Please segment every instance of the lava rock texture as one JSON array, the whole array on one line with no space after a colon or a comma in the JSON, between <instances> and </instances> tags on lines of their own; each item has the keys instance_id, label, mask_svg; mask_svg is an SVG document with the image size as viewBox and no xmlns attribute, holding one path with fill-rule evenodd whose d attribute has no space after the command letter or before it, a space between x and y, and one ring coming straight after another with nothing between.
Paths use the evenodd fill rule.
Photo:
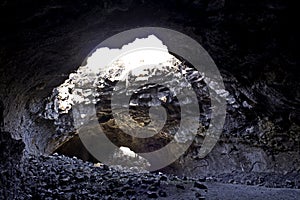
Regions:
<instances>
[{"instance_id":1,"label":"lava rock texture","mask_svg":"<svg viewBox=\"0 0 300 200\"><path fill-rule=\"evenodd\" d=\"M64 130L69 128L70 119L66 116L61 124L55 124L53 120L43 118L40 114L44 112L48 97L52 95L53 88L62 84L82 63L91 50L108 37L128 29L146 26L155 26L173 29L189 35L200 43L209 53L221 71L226 89L230 93L227 102L227 115L222 136L212 152L202 160L197 155L203 139L199 136L186 154L177 162L162 171L209 181L278 187L300 188L300 107L298 38L299 34L295 24L300 15L295 1L287 0L176 0L172 1L116 0L90 1L76 0L57 1L12 0L0 2L0 126L1 172L0 183L1 189L0 198L10 199L59 198L99 198L100 190L103 198L156 198L166 196L170 198L202 198L203 191L190 191L194 184L180 179L175 183L169 175L162 179L171 179L157 189L152 185L164 175L145 174L141 175L127 172L119 172L103 167L96 168L90 163L76 159L56 155L50 156L72 133L67 131L63 135L57 128ZM124 184L121 188L113 185ZM175 191L172 197L170 190Z\"/></svg>"},{"instance_id":2,"label":"lava rock texture","mask_svg":"<svg viewBox=\"0 0 300 200\"><path fill-rule=\"evenodd\" d=\"M9 134L3 132L0 139L1 149L1 163L0 168L1 172L0 183L1 187L0 192L0 199L143 199L147 198L152 199L163 198L178 199L195 198L200 195L205 193L205 186L193 179L181 179L175 176L165 175L161 173L135 173L128 171L121 172L110 168L104 165L94 165L93 163L85 162L75 157L72 158L55 154L51 156L34 156L28 155L22 159L21 158L24 145L21 141L16 141L11 139ZM12 152L12 145L15 147Z\"/></svg>"}]
</instances>

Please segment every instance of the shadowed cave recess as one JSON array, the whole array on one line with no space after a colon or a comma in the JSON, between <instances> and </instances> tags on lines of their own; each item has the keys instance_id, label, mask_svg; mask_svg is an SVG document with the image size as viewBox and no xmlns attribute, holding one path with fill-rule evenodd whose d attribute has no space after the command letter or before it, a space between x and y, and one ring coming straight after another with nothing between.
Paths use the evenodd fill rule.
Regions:
<instances>
[{"instance_id":1,"label":"shadowed cave recess","mask_svg":"<svg viewBox=\"0 0 300 200\"><path fill-rule=\"evenodd\" d=\"M174 199L277 199L300 199L300 132L299 59L296 48L298 40L295 21L298 17L293 1L273 0L254 1L222 0L205 0L189 1L185 0L163 1L121 0L117 1L25 1L1 1L0 6L0 19L2 26L0 34L0 173L0 199L143 199L151 198ZM136 168L132 169L103 165L88 152L76 133L71 108L58 106L57 100L67 101L68 97L62 99L58 88L63 87L71 90L66 80L70 79L70 74L75 74L85 58L102 41L120 32L139 27L163 27L181 32L191 37L201 44L213 59L221 73L226 91L226 118L221 137L211 152L204 159L198 156L205 136L199 131L189 149L177 161L156 172L140 171ZM134 139L116 128L110 108L110 93L115 85L113 72L110 78L98 80L104 86L97 89L97 100L95 106L99 123L111 141L118 146L128 147L135 152L146 152L156 150L169 143L173 139L180 120L180 107L175 96L163 85L149 84L140 88L131 98L128 107L131 115L138 123L149 124L149 106L162 105L167 111L168 118L162 131L150 139ZM180 63L179 71L185 70L187 78L196 92L201 113L199 121L203 130L208 128L210 120L210 101L207 86L200 74L194 73L194 67L183 58L173 55ZM86 99L95 94L84 90L81 98ZM77 80L84 81L86 77L77 76Z\"/></svg>"}]
</instances>

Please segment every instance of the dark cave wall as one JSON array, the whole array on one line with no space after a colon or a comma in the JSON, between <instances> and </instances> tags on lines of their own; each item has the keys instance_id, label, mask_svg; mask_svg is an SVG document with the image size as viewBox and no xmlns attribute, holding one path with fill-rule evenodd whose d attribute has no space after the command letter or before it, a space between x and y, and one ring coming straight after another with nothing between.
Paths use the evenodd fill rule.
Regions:
<instances>
[{"instance_id":1,"label":"dark cave wall","mask_svg":"<svg viewBox=\"0 0 300 200\"><path fill-rule=\"evenodd\" d=\"M297 67L299 63L296 53L297 39L297 32L293 20L297 19L294 3L290 1L228 1L224 0L200 1L83 1L53 1L49 2L39 1L4 1L0 7L0 21L4 28L0 32L1 45L0 50L0 99L3 105L3 131L10 132L15 139L22 139L26 145L26 150L36 154L51 153L64 138L57 135L53 121L43 119L38 115L44 107L44 99L50 95L53 88L59 85L67 78L69 73L77 69L88 53L103 40L119 32L132 28L146 26L159 26L183 32L197 40L211 55L224 76L226 88L236 100L236 104L241 107L244 100L248 101L253 107L252 111L245 108L236 109L230 106L221 142L229 143L228 151L237 144L241 151L252 152L248 146L257 148L256 152L272 154L282 152L276 162L280 162L285 153L292 152L291 158L299 157L299 87ZM227 161L220 167L218 161L209 161L216 164L207 169L224 170L227 166ZM236 154L238 158L234 158L232 166L236 168L246 159ZM215 153L208 160L223 153L223 147L216 147ZM288 167L288 163L280 168L272 165L271 169L280 171ZM269 155L261 155L262 158L272 164ZM255 126L254 133L245 130L253 125ZM292 160L292 166L298 166L299 160ZM250 158L249 169L256 159ZM264 162L259 170L266 170ZM260 135L266 135L265 139Z\"/></svg>"},{"instance_id":2,"label":"dark cave wall","mask_svg":"<svg viewBox=\"0 0 300 200\"><path fill-rule=\"evenodd\" d=\"M4 106L1 100L0 102L0 130L4 129L3 128L4 122L3 114L4 110Z\"/></svg>"}]
</instances>

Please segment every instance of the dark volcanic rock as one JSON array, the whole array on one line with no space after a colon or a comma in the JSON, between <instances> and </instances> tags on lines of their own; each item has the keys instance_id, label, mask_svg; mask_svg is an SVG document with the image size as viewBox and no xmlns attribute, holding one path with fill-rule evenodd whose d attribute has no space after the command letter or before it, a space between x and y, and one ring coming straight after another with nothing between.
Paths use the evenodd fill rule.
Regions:
<instances>
[{"instance_id":1,"label":"dark volcanic rock","mask_svg":"<svg viewBox=\"0 0 300 200\"><path fill-rule=\"evenodd\" d=\"M114 1L36 1L28 0L20 1L12 0L0 2L0 20L1 24L0 41L0 168L0 199L55 199L61 197L68 199L98 199L134 198L142 193L141 198L147 197L148 188L159 181L168 183L172 182L172 189L176 191L177 179L166 175L141 175L115 172L106 166L95 168L91 164L78 159L55 155L48 157L38 155L50 155L67 139L71 138L75 141L72 119L67 115L62 115L59 123L39 116L44 112L47 97L53 95L53 89L63 83L71 72L76 70L90 51L106 38L125 30L145 26L156 26L170 28L184 33L194 38L208 51L220 70L229 96L227 100L227 116L223 132L219 142L211 153L203 159L199 158L198 153L203 141L203 136L197 136L193 145L180 160L164 170L169 173L192 176L198 180L199 176L205 176L207 181L215 181L277 187L300 188L300 127L299 76L298 33L295 29L295 22L299 17L298 7L296 1L274 0L217 0L209 1L205 0L189 1L185 0L167 1L158 0L148 1L130 0ZM76 153L72 147L69 156L77 156L93 162L92 158L77 140L73 145L79 147ZM162 184L156 187L166 189L167 197L171 195L168 186ZM106 114L102 120L106 122L112 117ZM201 116L208 122L207 115ZM25 153L22 158L24 145Z\"/></svg>"},{"instance_id":2,"label":"dark volcanic rock","mask_svg":"<svg viewBox=\"0 0 300 200\"><path fill-rule=\"evenodd\" d=\"M144 173L120 172L103 165L99 167L95 167L93 163L85 162L79 159L56 154L47 157L43 156L26 155L22 159L24 144L20 141L13 140L8 133L1 133L0 138L1 157L0 168L1 175L0 178L0 198L4 199L101 199L139 199L165 197L175 195L179 198L187 198L192 195L190 189L180 188L183 190L174 193L173 188L180 182L191 186L194 180L190 179L183 180L178 178L174 181L172 176L165 175L161 173ZM161 181L162 177L167 177ZM141 182L145 187L142 187Z\"/></svg>"},{"instance_id":3,"label":"dark volcanic rock","mask_svg":"<svg viewBox=\"0 0 300 200\"><path fill-rule=\"evenodd\" d=\"M195 182L194 185L194 187L201 189L208 189L207 186L206 186L203 184L199 182Z\"/></svg>"}]
</instances>

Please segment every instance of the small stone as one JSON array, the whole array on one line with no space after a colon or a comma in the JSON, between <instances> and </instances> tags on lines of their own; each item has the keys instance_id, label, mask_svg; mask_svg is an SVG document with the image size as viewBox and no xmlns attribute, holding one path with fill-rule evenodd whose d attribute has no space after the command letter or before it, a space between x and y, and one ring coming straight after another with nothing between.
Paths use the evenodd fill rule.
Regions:
<instances>
[{"instance_id":1,"label":"small stone","mask_svg":"<svg viewBox=\"0 0 300 200\"><path fill-rule=\"evenodd\" d=\"M154 180L152 179L144 179L143 178L142 183L147 184L153 184L154 182Z\"/></svg>"},{"instance_id":2,"label":"small stone","mask_svg":"<svg viewBox=\"0 0 300 200\"><path fill-rule=\"evenodd\" d=\"M148 198L158 198L158 197L157 193L149 191L147 192Z\"/></svg>"},{"instance_id":3,"label":"small stone","mask_svg":"<svg viewBox=\"0 0 300 200\"><path fill-rule=\"evenodd\" d=\"M264 177L259 177L258 180L259 185L260 184L264 182L264 180L265 182Z\"/></svg>"},{"instance_id":4,"label":"small stone","mask_svg":"<svg viewBox=\"0 0 300 200\"><path fill-rule=\"evenodd\" d=\"M206 186L203 184L197 181L197 182L194 183L194 187L201 189L208 189L207 186Z\"/></svg>"},{"instance_id":5,"label":"small stone","mask_svg":"<svg viewBox=\"0 0 300 200\"><path fill-rule=\"evenodd\" d=\"M167 197L167 193L164 191L160 190L158 193L160 197Z\"/></svg>"},{"instance_id":6,"label":"small stone","mask_svg":"<svg viewBox=\"0 0 300 200\"><path fill-rule=\"evenodd\" d=\"M181 189L185 190L184 189L186 188L182 185L176 184L176 188Z\"/></svg>"},{"instance_id":7,"label":"small stone","mask_svg":"<svg viewBox=\"0 0 300 200\"><path fill-rule=\"evenodd\" d=\"M106 165L103 165L103 169L108 171L109 169L110 168Z\"/></svg>"},{"instance_id":8,"label":"small stone","mask_svg":"<svg viewBox=\"0 0 300 200\"><path fill-rule=\"evenodd\" d=\"M126 193L127 196L132 196L136 194L136 192L134 190L130 189L131 190L127 190Z\"/></svg>"},{"instance_id":9,"label":"small stone","mask_svg":"<svg viewBox=\"0 0 300 200\"><path fill-rule=\"evenodd\" d=\"M102 166L101 163L96 163L92 166L97 167L101 167Z\"/></svg>"},{"instance_id":10,"label":"small stone","mask_svg":"<svg viewBox=\"0 0 300 200\"><path fill-rule=\"evenodd\" d=\"M227 182L230 183L234 183L234 179L231 179Z\"/></svg>"},{"instance_id":11,"label":"small stone","mask_svg":"<svg viewBox=\"0 0 300 200\"><path fill-rule=\"evenodd\" d=\"M206 177L201 177L197 179L199 180L197 181L204 182L206 181Z\"/></svg>"},{"instance_id":12,"label":"small stone","mask_svg":"<svg viewBox=\"0 0 300 200\"><path fill-rule=\"evenodd\" d=\"M69 186L63 186L61 189L63 190L61 191L68 192L72 191L72 188Z\"/></svg>"},{"instance_id":13,"label":"small stone","mask_svg":"<svg viewBox=\"0 0 300 200\"><path fill-rule=\"evenodd\" d=\"M157 191L159 189L154 185L153 185L149 187L149 191Z\"/></svg>"},{"instance_id":14,"label":"small stone","mask_svg":"<svg viewBox=\"0 0 300 200\"><path fill-rule=\"evenodd\" d=\"M106 200L113 200L113 198L109 195L110 196L106 196L105 199Z\"/></svg>"},{"instance_id":15,"label":"small stone","mask_svg":"<svg viewBox=\"0 0 300 200\"><path fill-rule=\"evenodd\" d=\"M290 188L295 186L295 182L294 182L290 180L286 180L286 185Z\"/></svg>"},{"instance_id":16,"label":"small stone","mask_svg":"<svg viewBox=\"0 0 300 200\"><path fill-rule=\"evenodd\" d=\"M78 173L77 173L75 177L79 180L83 180L84 178L84 176Z\"/></svg>"},{"instance_id":17,"label":"small stone","mask_svg":"<svg viewBox=\"0 0 300 200\"><path fill-rule=\"evenodd\" d=\"M66 177L61 179L62 182L66 182L70 181L70 177L68 176Z\"/></svg>"},{"instance_id":18,"label":"small stone","mask_svg":"<svg viewBox=\"0 0 300 200\"><path fill-rule=\"evenodd\" d=\"M164 175L160 177L160 180L163 181L167 181L168 179L168 177Z\"/></svg>"},{"instance_id":19,"label":"small stone","mask_svg":"<svg viewBox=\"0 0 300 200\"><path fill-rule=\"evenodd\" d=\"M252 185L252 181L250 180L246 180L245 184L246 183L248 185Z\"/></svg>"}]
</instances>

